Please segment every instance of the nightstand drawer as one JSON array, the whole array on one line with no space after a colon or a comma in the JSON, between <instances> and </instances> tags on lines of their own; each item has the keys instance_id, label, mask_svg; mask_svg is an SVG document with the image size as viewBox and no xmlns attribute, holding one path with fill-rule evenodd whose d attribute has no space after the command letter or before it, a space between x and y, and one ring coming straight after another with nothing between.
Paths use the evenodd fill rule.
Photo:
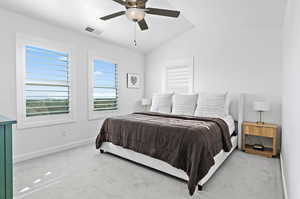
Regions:
<instances>
[{"instance_id":1,"label":"nightstand drawer","mask_svg":"<svg viewBox=\"0 0 300 199\"><path fill-rule=\"evenodd\" d=\"M259 136L262 135L263 131L263 128L262 127L248 126L244 126L244 133L248 135L255 135Z\"/></svg>"},{"instance_id":2,"label":"nightstand drawer","mask_svg":"<svg viewBox=\"0 0 300 199\"><path fill-rule=\"evenodd\" d=\"M273 137L277 135L275 135L276 133L276 129L272 128L268 128L264 127L263 129L263 133L262 136L273 138Z\"/></svg>"},{"instance_id":3,"label":"nightstand drawer","mask_svg":"<svg viewBox=\"0 0 300 199\"><path fill-rule=\"evenodd\" d=\"M254 126L244 126L243 128L244 134L248 135L259 136L268 137L273 138L274 137L275 129L273 128L260 127Z\"/></svg>"}]
</instances>

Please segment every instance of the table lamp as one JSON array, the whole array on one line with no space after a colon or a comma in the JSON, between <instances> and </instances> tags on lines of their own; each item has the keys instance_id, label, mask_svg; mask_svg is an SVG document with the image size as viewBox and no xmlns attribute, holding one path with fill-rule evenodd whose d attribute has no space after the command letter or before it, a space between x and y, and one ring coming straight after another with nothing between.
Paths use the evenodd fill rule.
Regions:
<instances>
[{"instance_id":1,"label":"table lamp","mask_svg":"<svg viewBox=\"0 0 300 199\"><path fill-rule=\"evenodd\" d=\"M146 98L143 98L141 101L142 106L144 106L144 110L146 111L148 106L151 105L151 100Z\"/></svg>"},{"instance_id":2,"label":"table lamp","mask_svg":"<svg viewBox=\"0 0 300 199\"><path fill-rule=\"evenodd\" d=\"M253 109L257 112L259 112L260 116L260 118L258 122L257 120L257 124L264 124L264 122L262 120L262 116L263 112L266 112L270 110L270 103L269 103L265 101L255 101L253 104Z\"/></svg>"}]
</instances>

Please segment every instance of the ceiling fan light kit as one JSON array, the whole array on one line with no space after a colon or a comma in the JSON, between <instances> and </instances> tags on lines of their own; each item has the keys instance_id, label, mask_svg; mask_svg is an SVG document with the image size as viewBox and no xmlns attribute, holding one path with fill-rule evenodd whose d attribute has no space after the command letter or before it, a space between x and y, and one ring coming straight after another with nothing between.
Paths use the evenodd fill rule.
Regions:
<instances>
[{"instance_id":1,"label":"ceiling fan light kit","mask_svg":"<svg viewBox=\"0 0 300 199\"><path fill-rule=\"evenodd\" d=\"M144 19L145 15L145 10L137 8L128 8L126 12L126 15L128 19L134 21L134 22L138 22Z\"/></svg>"},{"instance_id":2,"label":"ceiling fan light kit","mask_svg":"<svg viewBox=\"0 0 300 199\"><path fill-rule=\"evenodd\" d=\"M99 18L103 20L107 20L124 15L126 15L128 19L132 21L137 22L139 26L142 31L147 30L149 29L147 24L145 20L145 16L146 14L157 15L167 17L172 17L176 18L180 16L180 11L168 10L164 9L152 8L146 8L146 4L148 0L111 0L123 6L125 6L126 10L127 11L121 11Z\"/></svg>"}]
</instances>

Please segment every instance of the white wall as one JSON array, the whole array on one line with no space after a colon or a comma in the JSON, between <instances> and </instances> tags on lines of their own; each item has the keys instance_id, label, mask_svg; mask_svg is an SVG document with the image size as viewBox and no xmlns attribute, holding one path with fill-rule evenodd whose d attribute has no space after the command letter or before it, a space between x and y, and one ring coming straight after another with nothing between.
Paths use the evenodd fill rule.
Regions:
<instances>
[{"instance_id":1,"label":"white wall","mask_svg":"<svg viewBox=\"0 0 300 199\"><path fill-rule=\"evenodd\" d=\"M16 129L14 132L14 152L15 158L21 159L39 154L42 152L50 151L60 146L72 144L95 138L100 128L100 121L88 121L87 80L88 63L87 56L88 50L97 51L100 56L119 61L119 73L121 81L119 83L120 88L119 92L120 100L120 114L131 112L139 108L138 102L144 94L143 83L140 89L126 89L126 73L140 73L143 80L144 66L144 55L133 51L110 44L95 38L88 37L82 34L74 32L35 20L0 9L0 22L1 26L0 37L0 58L1 62L0 71L0 114L16 119L16 77L15 73L16 51L16 33L21 33L72 46L75 51L76 61L74 65L77 75L75 79L77 85L75 98L77 102L76 109L76 123L21 130Z\"/></svg>"},{"instance_id":2,"label":"white wall","mask_svg":"<svg viewBox=\"0 0 300 199\"><path fill-rule=\"evenodd\" d=\"M300 198L300 183L299 185L300 173L299 169L300 167L300 147L299 149L300 131L299 118L300 112L300 48L300 0L289 0L286 11L286 15L284 33L285 33L284 40L284 49L283 72L283 105L282 109L283 113L283 127L282 150L282 155L287 183L289 199L296 199Z\"/></svg>"},{"instance_id":3,"label":"white wall","mask_svg":"<svg viewBox=\"0 0 300 199\"><path fill-rule=\"evenodd\" d=\"M267 96L275 103L278 108L281 102L281 43L282 39L281 28L281 23L266 25L240 25L236 24L218 25L213 25L208 22L197 26L193 29L179 36L153 51L146 56L146 66L145 70L146 78L145 88L146 94L149 98L155 92L160 92L162 83L158 81L158 77L162 78L163 72L163 68L169 60L183 59L195 57L194 68L195 66L195 92L200 91L228 91L232 93L237 93L241 92L245 93L260 94ZM273 119L269 112L269 122L280 123L280 107L275 119Z\"/></svg>"}]
</instances>

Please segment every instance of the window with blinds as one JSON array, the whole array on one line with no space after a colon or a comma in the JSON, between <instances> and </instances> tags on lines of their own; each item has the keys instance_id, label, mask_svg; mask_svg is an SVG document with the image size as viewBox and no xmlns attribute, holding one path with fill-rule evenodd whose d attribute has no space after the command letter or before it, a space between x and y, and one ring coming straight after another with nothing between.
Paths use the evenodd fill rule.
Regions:
<instances>
[{"instance_id":1,"label":"window with blinds","mask_svg":"<svg viewBox=\"0 0 300 199\"><path fill-rule=\"evenodd\" d=\"M25 88L26 110L26 116L30 117L47 115L64 114L68 114L70 110L69 103L70 105L70 93L69 70L69 59L68 54L61 52L38 48L33 46L25 46L26 66Z\"/></svg>"},{"instance_id":2,"label":"window with blinds","mask_svg":"<svg viewBox=\"0 0 300 199\"><path fill-rule=\"evenodd\" d=\"M117 66L116 64L100 60L93 60L93 110L96 111L102 111L117 110L118 108L118 100L117 79Z\"/></svg>"},{"instance_id":3,"label":"window with blinds","mask_svg":"<svg viewBox=\"0 0 300 199\"><path fill-rule=\"evenodd\" d=\"M185 93L192 92L193 82L193 71L190 66L186 65L183 65L179 66L168 66L166 69L166 77L165 88L166 92Z\"/></svg>"}]
</instances>

